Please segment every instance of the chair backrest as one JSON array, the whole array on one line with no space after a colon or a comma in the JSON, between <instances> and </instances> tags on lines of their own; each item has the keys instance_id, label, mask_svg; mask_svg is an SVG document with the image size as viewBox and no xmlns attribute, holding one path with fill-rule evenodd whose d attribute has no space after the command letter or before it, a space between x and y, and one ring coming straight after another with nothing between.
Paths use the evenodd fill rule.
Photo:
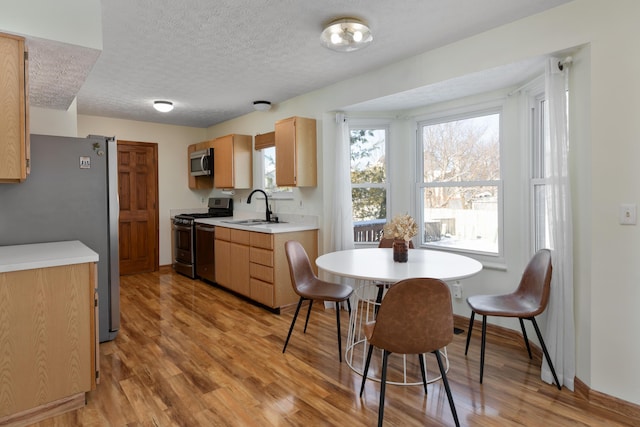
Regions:
<instances>
[{"instance_id":1,"label":"chair backrest","mask_svg":"<svg viewBox=\"0 0 640 427\"><path fill-rule=\"evenodd\" d=\"M390 238L381 238L379 242L378 248L392 248L393 246L394 239ZM409 248L413 249L414 247L413 243L410 239L409 244Z\"/></svg>"},{"instance_id":2,"label":"chair backrest","mask_svg":"<svg viewBox=\"0 0 640 427\"><path fill-rule=\"evenodd\" d=\"M552 274L551 252L547 249L540 249L532 258L527 265L522 276L520 283L514 294L529 301L532 306L538 308L530 315L536 316L544 311L548 303L550 292L550 286Z\"/></svg>"},{"instance_id":3,"label":"chair backrest","mask_svg":"<svg viewBox=\"0 0 640 427\"><path fill-rule=\"evenodd\" d=\"M295 293L299 293L300 289L313 282L317 278L313 270L307 254L303 246L297 241L285 241L285 251L289 266L291 280Z\"/></svg>"},{"instance_id":4,"label":"chair backrest","mask_svg":"<svg viewBox=\"0 0 640 427\"><path fill-rule=\"evenodd\" d=\"M395 284L389 289L380 306L371 336L370 343L379 348L385 349L393 353L416 354L431 352L446 346L453 340L453 316L450 290L444 282L438 279L426 278L414 278L400 281Z\"/></svg>"}]
</instances>

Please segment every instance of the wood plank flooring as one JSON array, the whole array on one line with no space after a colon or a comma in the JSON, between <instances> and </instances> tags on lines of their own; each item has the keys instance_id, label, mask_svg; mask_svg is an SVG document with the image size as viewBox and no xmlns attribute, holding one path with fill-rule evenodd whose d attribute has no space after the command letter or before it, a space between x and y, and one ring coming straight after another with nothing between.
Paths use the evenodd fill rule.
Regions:
<instances>
[{"instance_id":1,"label":"wood plank flooring","mask_svg":"<svg viewBox=\"0 0 640 427\"><path fill-rule=\"evenodd\" d=\"M101 382L96 390L88 394L87 407L41 422L39 426L376 426L380 383L369 380L362 399L357 397L362 379L343 362L338 362L334 311L315 304L306 334L302 333L304 318L299 319L285 355L281 351L293 313L291 308L278 315L251 304L219 288L175 274L165 266L159 272L121 277L121 330L116 340L101 344ZM468 357L464 356L465 334L456 335L448 350L451 367L448 375L461 424L468 426L631 426L638 421L592 406L577 394L542 382L539 377L539 357L530 362L523 344L488 336L484 385L478 384L480 335L479 330L472 339ZM385 426L454 426L442 381L429 384L427 396L421 386L386 386ZM434 356L427 356L427 369L437 370ZM347 335L346 314L343 326L343 341Z\"/></svg>"}]
</instances>

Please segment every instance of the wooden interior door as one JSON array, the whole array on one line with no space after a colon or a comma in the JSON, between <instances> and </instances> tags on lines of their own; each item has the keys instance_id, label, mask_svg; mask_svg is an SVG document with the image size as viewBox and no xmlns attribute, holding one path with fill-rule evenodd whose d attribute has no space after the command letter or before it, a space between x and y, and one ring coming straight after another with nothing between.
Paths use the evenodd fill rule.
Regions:
<instances>
[{"instance_id":1,"label":"wooden interior door","mask_svg":"<svg viewBox=\"0 0 640 427\"><path fill-rule=\"evenodd\" d=\"M158 203L158 183L157 144L151 143L124 141L118 141L118 170L120 207L119 230L120 275L125 275L158 270L159 260L159 241L158 224L159 220Z\"/></svg>"}]
</instances>

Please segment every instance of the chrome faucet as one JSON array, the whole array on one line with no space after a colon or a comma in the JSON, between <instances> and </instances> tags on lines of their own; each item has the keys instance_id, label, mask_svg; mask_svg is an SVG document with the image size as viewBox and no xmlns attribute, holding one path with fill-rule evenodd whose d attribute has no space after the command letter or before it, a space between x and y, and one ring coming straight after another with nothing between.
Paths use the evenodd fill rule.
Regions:
<instances>
[{"instance_id":1,"label":"chrome faucet","mask_svg":"<svg viewBox=\"0 0 640 427\"><path fill-rule=\"evenodd\" d=\"M264 195L266 208L266 221L269 222L271 221L271 216L272 212L270 210L268 202L268 197L266 193L266 192L261 189L254 189L249 195L247 199L247 204L250 204L253 194L257 192L261 192Z\"/></svg>"}]
</instances>

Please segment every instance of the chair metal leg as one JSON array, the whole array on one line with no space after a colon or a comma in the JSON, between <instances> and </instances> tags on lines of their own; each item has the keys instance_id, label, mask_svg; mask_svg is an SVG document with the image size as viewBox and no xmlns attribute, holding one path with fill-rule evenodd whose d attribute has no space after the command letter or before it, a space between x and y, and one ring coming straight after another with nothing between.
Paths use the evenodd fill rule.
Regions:
<instances>
[{"instance_id":1,"label":"chair metal leg","mask_svg":"<svg viewBox=\"0 0 640 427\"><path fill-rule=\"evenodd\" d=\"M422 377L425 394L428 394L427 386L426 373L425 363L424 358L424 354L419 354L418 356L420 364L420 368Z\"/></svg>"},{"instance_id":2,"label":"chair metal leg","mask_svg":"<svg viewBox=\"0 0 640 427\"><path fill-rule=\"evenodd\" d=\"M339 356L339 361L342 362L341 340L341 336L340 317L340 302L336 301L335 304L336 313L337 327L338 342Z\"/></svg>"},{"instance_id":3,"label":"chair metal leg","mask_svg":"<svg viewBox=\"0 0 640 427\"><path fill-rule=\"evenodd\" d=\"M285 353L286 349L295 324L296 320L304 298L301 297L299 300L294 316L292 320L288 334L282 352Z\"/></svg>"},{"instance_id":4,"label":"chair metal leg","mask_svg":"<svg viewBox=\"0 0 640 427\"><path fill-rule=\"evenodd\" d=\"M367 356L363 373L363 377L361 385L360 394L361 398L365 387L365 383L367 378L368 372L373 350L373 345L369 345Z\"/></svg>"},{"instance_id":5,"label":"chair metal leg","mask_svg":"<svg viewBox=\"0 0 640 427\"><path fill-rule=\"evenodd\" d=\"M524 324L523 319L521 318L517 319L519 320L524 339L528 353L530 359L532 359L532 355L530 347L529 342Z\"/></svg>"},{"instance_id":6,"label":"chair metal leg","mask_svg":"<svg viewBox=\"0 0 640 427\"><path fill-rule=\"evenodd\" d=\"M310 299L309 301L309 305L307 314L305 322L305 326L303 332L304 333L306 333L307 327L311 312L313 303L313 299Z\"/></svg>"},{"instance_id":7,"label":"chair metal leg","mask_svg":"<svg viewBox=\"0 0 640 427\"><path fill-rule=\"evenodd\" d=\"M482 385L483 379L483 374L484 364L485 352L486 338L486 334L487 316L483 314L482 324L482 328L481 349L481 355L480 376L480 382Z\"/></svg>"},{"instance_id":8,"label":"chair metal leg","mask_svg":"<svg viewBox=\"0 0 640 427\"><path fill-rule=\"evenodd\" d=\"M387 368L388 358L390 351L384 350L383 356L383 360L381 380L380 398L379 409L378 423L378 427L382 427L383 423L384 407L384 403L386 383Z\"/></svg>"},{"instance_id":9,"label":"chair metal leg","mask_svg":"<svg viewBox=\"0 0 640 427\"><path fill-rule=\"evenodd\" d=\"M436 357L441 375L451 410L456 426L458 427L460 426L457 413L453 399L448 381L439 350L433 352L436 356Z\"/></svg>"},{"instance_id":10,"label":"chair metal leg","mask_svg":"<svg viewBox=\"0 0 640 427\"><path fill-rule=\"evenodd\" d=\"M549 355L545 344L537 324L536 319L532 317L528 319L531 320L534 326L536 333L541 345L545 357L548 363L555 381L558 390L562 390L560 385L553 365Z\"/></svg>"},{"instance_id":11,"label":"chair metal leg","mask_svg":"<svg viewBox=\"0 0 640 427\"><path fill-rule=\"evenodd\" d=\"M475 314L474 310L471 313L470 319L467 336L466 342L465 353L465 357L467 354L468 350L471 336L474 322Z\"/></svg>"}]
</instances>

